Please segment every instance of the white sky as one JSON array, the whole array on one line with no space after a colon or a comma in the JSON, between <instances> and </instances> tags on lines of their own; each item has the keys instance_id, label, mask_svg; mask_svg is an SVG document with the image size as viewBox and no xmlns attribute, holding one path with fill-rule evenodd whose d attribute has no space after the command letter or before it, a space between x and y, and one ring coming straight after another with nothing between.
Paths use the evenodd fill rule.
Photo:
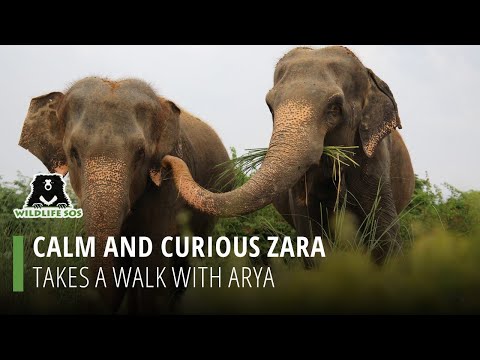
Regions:
<instances>
[{"instance_id":1,"label":"white sky","mask_svg":"<svg viewBox=\"0 0 480 360\"><path fill-rule=\"evenodd\" d=\"M17 145L23 121L31 98L54 91L61 91L74 81L89 75L98 75L112 77L138 77L152 84L158 92L212 125L227 147L234 146L240 154L247 148L268 147L272 124L270 115L264 99L273 82L274 67L279 58L293 46L196 46L0 46L0 108L3 125L0 129L1 175L6 181L14 179L18 170L28 177L44 169L43 164L27 151ZM412 156L415 172L423 177L427 170L432 181L437 184L447 182L463 190L480 189L480 168L476 146L480 139L480 100L478 88L480 81L480 46L349 46L361 60L389 85L397 101L403 126L402 133Z\"/></svg>"}]
</instances>

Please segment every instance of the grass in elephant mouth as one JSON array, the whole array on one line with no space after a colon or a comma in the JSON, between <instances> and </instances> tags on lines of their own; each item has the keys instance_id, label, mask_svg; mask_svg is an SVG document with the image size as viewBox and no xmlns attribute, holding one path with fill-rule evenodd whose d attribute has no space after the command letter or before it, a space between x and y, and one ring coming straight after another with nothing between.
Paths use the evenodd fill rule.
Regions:
<instances>
[{"instance_id":1,"label":"grass in elephant mouth","mask_svg":"<svg viewBox=\"0 0 480 360\"><path fill-rule=\"evenodd\" d=\"M233 168L236 176L232 185L236 187L243 185L249 175L252 175L261 165L267 153L268 148L260 148L246 149L246 153L240 156L237 156L235 148L231 148L232 155L232 159L226 163L219 165L224 169L217 178L217 184L221 184L225 182L225 177L229 176L232 167ZM322 154L333 160L333 175L335 179L339 174L341 165L350 166L360 166L354 159L355 151L359 146L325 146ZM222 186L224 188L230 184L228 183Z\"/></svg>"}]
</instances>

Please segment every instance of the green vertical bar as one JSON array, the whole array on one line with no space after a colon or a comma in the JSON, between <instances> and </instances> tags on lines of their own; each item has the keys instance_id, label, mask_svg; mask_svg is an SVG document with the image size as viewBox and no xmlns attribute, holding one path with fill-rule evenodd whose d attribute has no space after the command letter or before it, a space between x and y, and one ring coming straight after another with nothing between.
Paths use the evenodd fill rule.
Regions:
<instances>
[{"instance_id":1,"label":"green vertical bar","mask_svg":"<svg viewBox=\"0 0 480 360\"><path fill-rule=\"evenodd\" d=\"M24 249L23 236L14 236L13 239L13 292L24 292Z\"/></svg>"}]
</instances>

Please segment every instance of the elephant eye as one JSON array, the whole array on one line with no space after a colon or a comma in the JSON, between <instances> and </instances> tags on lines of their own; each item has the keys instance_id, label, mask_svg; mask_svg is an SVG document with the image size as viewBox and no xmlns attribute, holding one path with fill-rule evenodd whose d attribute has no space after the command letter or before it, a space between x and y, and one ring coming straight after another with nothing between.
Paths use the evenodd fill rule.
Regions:
<instances>
[{"instance_id":1,"label":"elephant eye","mask_svg":"<svg viewBox=\"0 0 480 360\"><path fill-rule=\"evenodd\" d=\"M334 104L330 106L328 110L328 113L333 116L337 116L341 115L342 111L341 106L337 104Z\"/></svg>"},{"instance_id":2,"label":"elephant eye","mask_svg":"<svg viewBox=\"0 0 480 360\"><path fill-rule=\"evenodd\" d=\"M81 165L81 162L80 157L78 153L78 152L75 147L72 147L70 153L71 158L75 161L78 167L82 166Z\"/></svg>"},{"instance_id":3,"label":"elephant eye","mask_svg":"<svg viewBox=\"0 0 480 360\"><path fill-rule=\"evenodd\" d=\"M135 157L135 161L138 162L142 160L145 156L145 149L143 147L139 148L136 152Z\"/></svg>"}]
</instances>

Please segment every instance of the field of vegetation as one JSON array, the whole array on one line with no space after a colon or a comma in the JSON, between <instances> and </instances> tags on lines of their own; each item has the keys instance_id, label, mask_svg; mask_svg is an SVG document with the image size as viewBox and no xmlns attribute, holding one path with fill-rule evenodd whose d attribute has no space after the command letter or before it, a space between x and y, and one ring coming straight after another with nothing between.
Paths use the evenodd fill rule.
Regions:
<instances>
[{"instance_id":1,"label":"field of vegetation","mask_svg":"<svg viewBox=\"0 0 480 360\"><path fill-rule=\"evenodd\" d=\"M448 184L443 184L441 188L433 184L425 176L416 178L415 194L411 203L400 217L401 239L404 245L402 254L390 259L386 265L379 267L372 263L367 250L350 224L348 215L340 211L337 220L337 232L334 252L315 269L307 271L303 269L302 261L294 258L272 259L227 258L223 259L195 260L193 265L221 266L227 269L233 266L271 266L276 288L188 288L178 311L182 313L302 313L328 314L333 313L412 313L445 314L480 313L480 191L463 192ZM83 234L82 219L15 219L12 209L21 208L29 190L29 178L19 175L16 181L0 182L0 313L81 313L94 311L90 305L96 294L91 289L32 289L35 275L31 266L84 266L84 259L39 259L32 255L32 240L39 235L75 236ZM266 236L295 236L295 232L281 217L271 205L247 216L219 220L215 229L215 236L261 235L263 249L268 247ZM25 293L12 293L12 236L19 234L25 236ZM237 175L238 184L248 179L248 171L239 171ZM76 198L70 190L71 198Z\"/></svg>"}]
</instances>

